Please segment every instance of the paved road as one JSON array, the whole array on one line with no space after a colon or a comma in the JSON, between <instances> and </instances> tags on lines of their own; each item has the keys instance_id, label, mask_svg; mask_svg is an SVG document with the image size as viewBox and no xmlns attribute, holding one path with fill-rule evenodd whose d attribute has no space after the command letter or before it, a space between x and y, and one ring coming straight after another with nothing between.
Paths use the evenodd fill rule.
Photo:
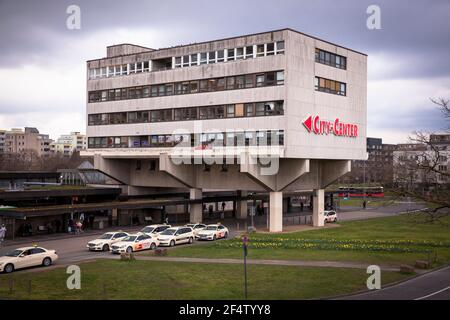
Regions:
<instances>
[{"instance_id":1,"label":"paved road","mask_svg":"<svg viewBox=\"0 0 450 320\"><path fill-rule=\"evenodd\" d=\"M372 291L340 298L340 300L450 300L450 266L441 269L420 275L412 279L390 287L376 291Z\"/></svg>"}]
</instances>

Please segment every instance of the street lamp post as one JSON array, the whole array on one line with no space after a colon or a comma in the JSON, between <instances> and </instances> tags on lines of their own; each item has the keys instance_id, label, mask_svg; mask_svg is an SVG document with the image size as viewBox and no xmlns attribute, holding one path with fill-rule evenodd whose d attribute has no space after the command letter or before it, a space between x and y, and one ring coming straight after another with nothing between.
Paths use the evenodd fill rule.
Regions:
<instances>
[{"instance_id":1,"label":"street lamp post","mask_svg":"<svg viewBox=\"0 0 450 320\"><path fill-rule=\"evenodd\" d=\"M244 264L244 297L246 301L247 299L248 294L247 285L247 251L248 241L248 237L247 235L243 235L242 240L243 246Z\"/></svg>"}]
</instances>

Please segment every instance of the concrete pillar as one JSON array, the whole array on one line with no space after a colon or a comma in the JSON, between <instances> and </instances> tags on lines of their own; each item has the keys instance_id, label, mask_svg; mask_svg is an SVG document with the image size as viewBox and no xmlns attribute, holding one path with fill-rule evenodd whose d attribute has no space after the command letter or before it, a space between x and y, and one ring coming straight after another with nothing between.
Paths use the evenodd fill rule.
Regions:
<instances>
[{"instance_id":1,"label":"concrete pillar","mask_svg":"<svg viewBox=\"0 0 450 320\"><path fill-rule=\"evenodd\" d=\"M190 223L201 223L202 221L202 203L198 203L194 204L190 204ZM190 199L202 199L202 190L200 189L199 189L194 188L190 189Z\"/></svg>"},{"instance_id":2,"label":"concrete pillar","mask_svg":"<svg viewBox=\"0 0 450 320\"><path fill-rule=\"evenodd\" d=\"M270 217L269 224L269 232L281 232L283 227L283 193L280 191L276 192L270 192L270 196L269 213Z\"/></svg>"},{"instance_id":3,"label":"concrete pillar","mask_svg":"<svg viewBox=\"0 0 450 320\"><path fill-rule=\"evenodd\" d=\"M321 227L324 226L324 206L325 196L324 189L316 189L312 192L314 192L313 197L313 226L317 227Z\"/></svg>"},{"instance_id":4,"label":"concrete pillar","mask_svg":"<svg viewBox=\"0 0 450 320\"><path fill-rule=\"evenodd\" d=\"M247 201L248 200L241 201L237 200L236 203L236 218L239 219L247 219L248 208ZM239 197L243 197L247 196L247 191L238 191L237 196Z\"/></svg>"}]
</instances>

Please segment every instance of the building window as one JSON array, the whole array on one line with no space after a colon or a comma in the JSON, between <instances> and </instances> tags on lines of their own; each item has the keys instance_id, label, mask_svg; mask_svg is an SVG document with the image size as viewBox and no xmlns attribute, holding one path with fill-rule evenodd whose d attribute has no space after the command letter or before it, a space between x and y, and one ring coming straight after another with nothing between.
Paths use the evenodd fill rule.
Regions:
<instances>
[{"instance_id":1,"label":"building window","mask_svg":"<svg viewBox=\"0 0 450 320\"><path fill-rule=\"evenodd\" d=\"M318 91L330 93L339 95L346 96L346 84L333 80L317 77L315 77L315 87L316 91Z\"/></svg>"},{"instance_id":2,"label":"building window","mask_svg":"<svg viewBox=\"0 0 450 320\"><path fill-rule=\"evenodd\" d=\"M218 51L217 52L217 62L223 62L225 60L224 57L224 50L220 50Z\"/></svg>"},{"instance_id":3,"label":"building window","mask_svg":"<svg viewBox=\"0 0 450 320\"><path fill-rule=\"evenodd\" d=\"M199 64L198 63L198 55L196 54L191 54L191 66Z\"/></svg>"},{"instance_id":4,"label":"building window","mask_svg":"<svg viewBox=\"0 0 450 320\"><path fill-rule=\"evenodd\" d=\"M266 43L267 51L266 49L266 54L267 56L271 55L275 55L275 44L273 43L268 43L267 45Z\"/></svg>"},{"instance_id":5,"label":"building window","mask_svg":"<svg viewBox=\"0 0 450 320\"><path fill-rule=\"evenodd\" d=\"M285 50L285 42L283 41L279 41L277 42L276 43L276 54L284 54Z\"/></svg>"},{"instance_id":6,"label":"building window","mask_svg":"<svg viewBox=\"0 0 450 320\"><path fill-rule=\"evenodd\" d=\"M262 45L257 45L256 55L257 57L261 57L265 55L265 50L264 46L265 48L264 44L260 44Z\"/></svg>"},{"instance_id":7,"label":"building window","mask_svg":"<svg viewBox=\"0 0 450 320\"><path fill-rule=\"evenodd\" d=\"M347 59L346 57L339 55L320 49L316 48L315 51L315 61L319 63L325 64L331 66L342 69L346 69L347 63L346 64Z\"/></svg>"},{"instance_id":8,"label":"building window","mask_svg":"<svg viewBox=\"0 0 450 320\"><path fill-rule=\"evenodd\" d=\"M230 61L235 60L235 50L233 49L228 49L227 52L227 61Z\"/></svg>"},{"instance_id":9,"label":"building window","mask_svg":"<svg viewBox=\"0 0 450 320\"><path fill-rule=\"evenodd\" d=\"M208 63L212 64L215 63L216 63L216 52L214 51L210 52L208 54Z\"/></svg>"},{"instance_id":10,"label":"building window","mask_svg":"<svg viewBox=\"0 0 450 320\"><path fill-rule=\"evenodd\" d=\"M253 57L253 46L251 45L252 46L247 46L246 49L246 53L245 55L246 59L254 58Z\"/></svg>"},{"instance_id":11,"label":"building window","mask_svg":"<svg viewBox=\"0 0 450 320\"><path fill-rule=\"evenodd\" d=\"M242 47L238 47L240 48L236 48L236 60L244 59L244 48Z\"/></svg>"},{"instance_id":12,"label":"building window","mask_svg":"<svg viewBox=\"0 0 450 320\"><path fill-rule=\"evenodd\" d=\"M207 53L205 52L201 53L200 54L200 63L201 65L206 64L207 64Z\"/></svg>"},{"instance_id":13,"label":"building window","mask_svg":"<svg viewBox=\"0 0 450 320\"><path fill-rule=\"evenodd\" d=\"M181 61L181 57L175 57L175 63L174 67L176 68L180 68L182 66Z\"/></svg>"},{"instance_id":14,"label":"building window","mask_svg":"<svg viewBox=\"0 0 450 320\"><path fill-rule=\"evenodd\" d=\"M258 74L260 75L256 75L256 87L260 87L264 86L265 80L265 74Z\"/></svg>"}]
</instances>

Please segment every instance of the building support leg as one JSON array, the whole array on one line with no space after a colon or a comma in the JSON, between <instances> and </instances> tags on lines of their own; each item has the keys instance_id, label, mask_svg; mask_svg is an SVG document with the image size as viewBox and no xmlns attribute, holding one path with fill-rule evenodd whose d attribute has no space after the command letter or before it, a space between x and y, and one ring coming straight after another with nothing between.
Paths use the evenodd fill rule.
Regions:
<instances>
[{"instance_id":1,"label":"building support leg","mask_svg":"<svg viewBox=\"0 0 450 320\"><path fill-rule=\"evenodd\" d=\"M270 217L269 224L269 232L281 232L283 228L283 194L280 190L276 192L270 192L270 196L269 213Z\"/></svg>"},{"instance_id":2,"label":"building support leg","mask_svg":"<svg viewBox=\"0 0 450 320\"><path fill-rule=\"evenodd\" d=\"M190 209L190 223L201 223L202 221L202 203L194 203L196 204L191 204L189 205ZM202 199L202 190L200 189L199 189L194 188L190 189L190 199L193 200L198 199Z\"/></svg>"},{"instance_id":3,"label":"building support leg","mask_svg":"<svg viewBox=\"0 0 450 320\"><path fill-rule=\"evenodd\" d=\"M324 206L325 196L324 189L317 189L312 192L314 192L313 197L313 226L317 227L321 227L324 226Z\"/></svg>"},{"instance_id":4,"label":"building support leg","mask_svg":"<svg viewBox=\"0 0 450 320\"><path fill-rule=\"evenodd\" d=\"M237 200L236 203L236 218L239 219L247 219L248 209L247 200L241 200L243 201ZM247 192L245 191L238 191L237 196L239 197L243 197L247 196Z\"/></svg>"}]
</instances>

